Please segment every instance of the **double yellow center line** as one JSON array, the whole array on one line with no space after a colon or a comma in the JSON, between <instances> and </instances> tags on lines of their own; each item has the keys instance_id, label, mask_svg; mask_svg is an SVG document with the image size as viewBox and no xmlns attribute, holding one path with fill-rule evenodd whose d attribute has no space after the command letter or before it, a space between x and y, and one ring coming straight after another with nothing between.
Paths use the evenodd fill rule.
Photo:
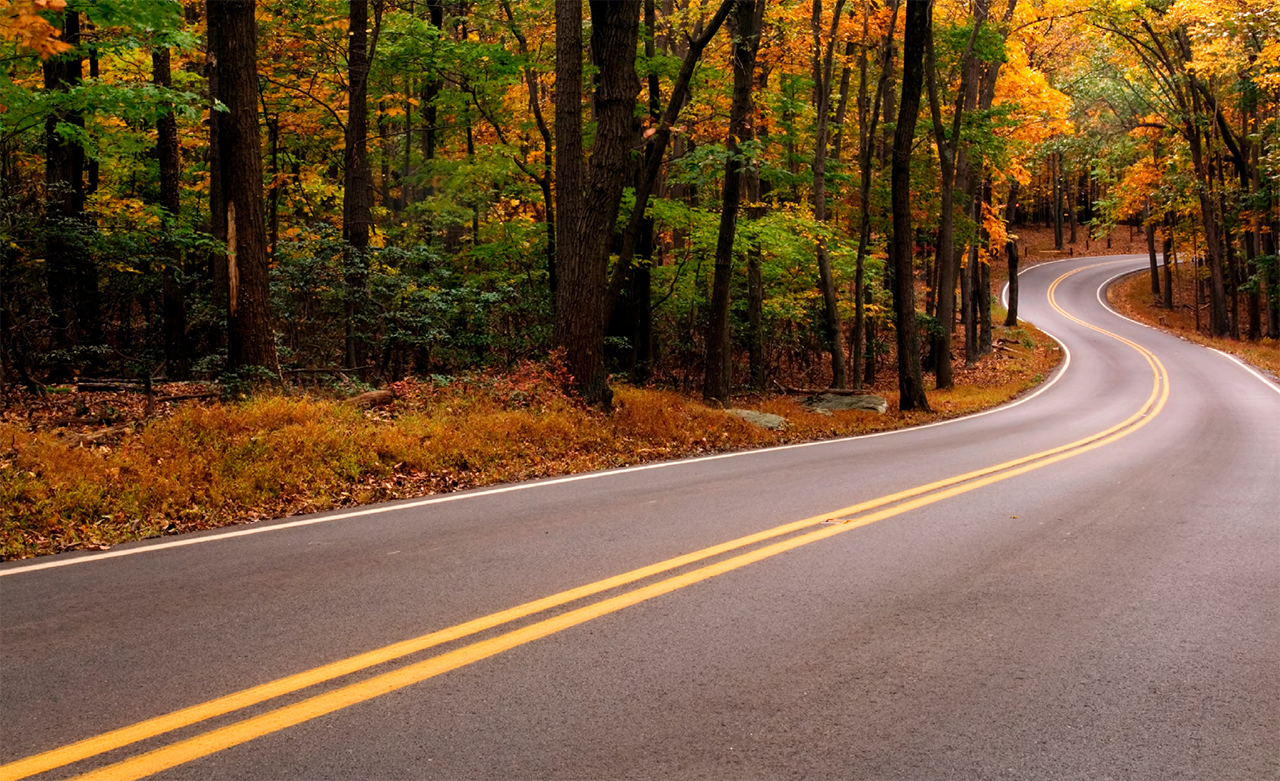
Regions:
<instances>
[{"instance_id":1,"label":"double yellow center line","mask_svg":"<svg viewBox=\"0 0 1280 781\"><path fill-rule=\"evenodd\" d=\"M1121 341L1142 354L1153 371L1153 389L1141 408L1127 419L1103 431L1065 445L783 525L617 575L437 631L305 671L0 766L0 781L17 781L327 682L585 599L676 571L681 572L392 670L189 737L84 774L79 779L124 781L138 779L437 676L546 636L805 545L968 492L1104 446L1143 427L1162 410L1169 395L1168 375L1156 356L1138 344L1074 318L1057 305L1054 294L1059 284L1082 268L1059 277L1049 288L1049 304L1066 318Z\"/></svg>"}]
</instances>

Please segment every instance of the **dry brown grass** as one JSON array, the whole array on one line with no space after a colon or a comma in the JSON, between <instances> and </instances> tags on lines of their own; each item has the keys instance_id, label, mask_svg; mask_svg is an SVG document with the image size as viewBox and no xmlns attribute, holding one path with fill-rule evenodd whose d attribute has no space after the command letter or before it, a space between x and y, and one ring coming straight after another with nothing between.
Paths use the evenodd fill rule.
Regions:
<instances>
[{"instance_id":1,"label":"dry brown grass","mask_svg":"<svg viewBox=\"0 0 1280 781\"><path fill-rule=\"evenodd\" d=\"M75 549L104 548L130 540L386 500L700 454L895 429L961 415L1004 402L1046 377L1059 360L1056 346L1032 329L998 329L999 350L972 370L958 367L956 390L931 392L932 414L897 412L895 394L889 393L890 413L842 412L827 416L809 411L794 397L743 397L736 404L785 416L785 431L769 431L670 391L618 387L612 413L584 408L565 393L561 373L532 363L504 376L479 375L441 386L406 381L393 386L397 399L388 407L365 411L339 400L292 396L268 396L237 403L191 402L166 417L140 417L108 439L93 441L55 421L9 414L0 427L0 559L14 559Z\"/></svg>"},{"instance_id":2,"label":"dry brown grass","mask_svg":"<svg viewBox=\"0 0 1280 781\"><path fill-rule=\"evenodd\" d=\"M1280 343L1267 337L1255 342L1213 337L1203 331L1208 315L1202 311L1200 329L1196 323L1194 276L1184 267L1179 266L1174 276L1174 310L1165 309L1151 294L1149 275L1145 272L1126 277L1108 290L1108 300L1116 309L1132 319L1175 334L1189 341L1214 348L1237 356L1254 366L1275 375L1280 375Z\"/></svg>"}]
</instances>

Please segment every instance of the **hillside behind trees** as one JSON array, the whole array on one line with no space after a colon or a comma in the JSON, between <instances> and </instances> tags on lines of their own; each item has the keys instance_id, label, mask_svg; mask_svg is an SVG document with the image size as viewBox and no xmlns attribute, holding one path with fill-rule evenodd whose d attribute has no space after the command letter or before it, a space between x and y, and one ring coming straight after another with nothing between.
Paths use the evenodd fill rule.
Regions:
<instances>
[{"instance_id":1,"label":"hillside behind trees","mask_svg":"<svg viewBox=\"0 0 1280 781\"><path fill-rule=\"evenodd\" d=\"M163 0L0 0L0 333L3 382L36 388L81 377L262 382L337 370L372 384L506 367L560 350L583 400L609 406L611 377L701 393L716 404L743 390L783 387L861 388L885 372L897 374L902 406L928 407L928 392L953 384L953 363L970 366L992 350L991 267L1018 267L1020 226L1047 225L1064 254L1082 235L1104 242L1118 224L1146 232L1153 294L1164 307L1190 312L1207 335L1259 342L1280 337L1280 21L1270 0L1009 0L962 2L727 0L317 0L182 2Z\"/></svg>"}]
</instances>

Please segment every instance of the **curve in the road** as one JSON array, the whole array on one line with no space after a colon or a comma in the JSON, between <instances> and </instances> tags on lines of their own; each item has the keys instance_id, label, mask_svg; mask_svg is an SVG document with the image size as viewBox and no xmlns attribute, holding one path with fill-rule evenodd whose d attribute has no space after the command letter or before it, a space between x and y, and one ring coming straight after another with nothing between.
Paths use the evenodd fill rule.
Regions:
<instances>
[{"instance_id":1,"label":"curve in the road","mask_svg":"<svg viewBox=\"0 0 1280 781\"><path fill-rule=\"evenodd\" d=\"M1108 445L1144 427L1162 411L1169 396L1169 377L1156 355L1139 344L1074 317L1059 306L1054 295L1059 285L1076 273L1107 264L1101 263L1075 269L1057 278L1047 291L1050 305L1067 319L1129 346L1143 356L1152 371L1152 391L1140 408L1122 422L1073 442L779 526L572 589L435 632L335 662L1 766L0 781L15 781L80 761L361 670L382 664L564 605L677 570L678 574L361 681L188 738L83 775L80 779L138 779L425 680L622 609L809 544L1014 477ZM711 560L742 549L750 549L727 558Z\"/></svg>"}]
</instances>

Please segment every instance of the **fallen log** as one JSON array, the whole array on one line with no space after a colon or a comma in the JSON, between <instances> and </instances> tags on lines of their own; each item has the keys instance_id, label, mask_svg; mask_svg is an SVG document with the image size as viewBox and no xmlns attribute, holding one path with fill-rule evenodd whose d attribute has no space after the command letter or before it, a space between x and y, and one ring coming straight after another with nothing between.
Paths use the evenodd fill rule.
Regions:
<instances>
[{"instance_id":1,"label":"fallen log","mask_svg":"<svg viewBox=\"0 0 1280 781\"><path fill-rule=\"evenodd\" d=\"M783 392L790 395L799 395L814 396L822 394L826 394L842 396L863 396L876 395L866 390L835 389L833 388L821 389L814 389L796 388L779 385Z\"/></svg>"},{"instance_id":2,"label":"fallen log","mask_svg":"<svg viewBox=\"0 0 1280 781\"><path fill-rule=\"evenodd\" d=\"M83 380L76 383L77 392L105 392L128 391L142 392L147 389L143 383L124 380Z\"/></svg>"}]
</instances>

